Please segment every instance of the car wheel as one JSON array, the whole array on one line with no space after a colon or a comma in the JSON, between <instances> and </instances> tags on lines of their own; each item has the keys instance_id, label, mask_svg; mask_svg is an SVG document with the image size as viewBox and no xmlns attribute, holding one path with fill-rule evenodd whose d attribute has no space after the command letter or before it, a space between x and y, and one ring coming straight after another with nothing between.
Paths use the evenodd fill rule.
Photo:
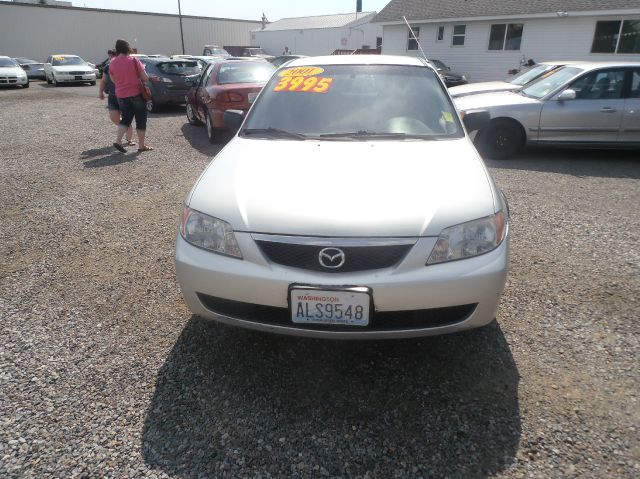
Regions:
<instances>
[{"instance_id":1,"label":"car wheel","mask_svg":"<svg viewBox=\"0 0 640 479\"><path fill-rule=\"evenodd\" d=\"M159 111L159 107L158 104L151 99L146 101L146 107L147 111L151 113L155 113Z\"/></svg>"},{"instance_id":2,"label":"car wheel","mask_svg":"<svg viewBox=\"0 0 640 479\"><path fill-rule=\"evenodd\" d=\"M209 112L205 110L206 128L207 136L208 138L210 143L216 143L217 139L213 128Z\"/></svg>"},{"instance_id":3,"label":"car wheel","mask_svg":"<svg viewBox=\"0 0 640 479\"><path fill-rule=\"evenodd\" d=\"M96 85L96 81L91 81L90 84L91 86L95 86Z\"/></svg>"},{"instance_id":4,"label":"car wheel","mask_svg":"<svg viewBox=\"0 0 640 479\"><path fill-rule=\"evenodd\" d=\"M509 158L521 150L524 145L524 134L519 124L514 121L508 120L494 120L489 127L478 132L475 141L476 146L482 155L492 159L501 160Z\"/></svg>"},{"instance_id":5,"label":"car wheel","mask_svg":"<svg viewBox=\"0 0 640 479\"><path fill-rule=\"evenodd\" d=\"M56 80L55 75L52 74L52 83L55 87L59 87L60 85L60 83Z\"/></svg>"},{"instance_id":6,"label":"car wheel","mask_svg":"<svg viewBox=\"0 0 640 479\"><path fill-rule=\"evenodd\" d=\"M45 79L47 83L47 84L51 84L52 82L50 78L46 75L45 74Z\"/></svg>"},{"instance_id":7,"label":"car wheel","mask_svg":"<svg viewBox=\"0 0 640 479\"><path fill-rule=\"evenodd\" d=\"M25 88L29 88L30 84L28 79L27 81L28 82L21 87Z\"/></svg>"},{"instance_id":8,"label":"car wheel","mask_svg":"<svg viewBox=\"0 0 640 479\"><path fill-rule=\"evenodd\" d=\"M189 103L187 103L186 108L186 114L188 121L191 125L202 125L202 123L195 115L192 105Z\"/></svg>"}]
</instances>

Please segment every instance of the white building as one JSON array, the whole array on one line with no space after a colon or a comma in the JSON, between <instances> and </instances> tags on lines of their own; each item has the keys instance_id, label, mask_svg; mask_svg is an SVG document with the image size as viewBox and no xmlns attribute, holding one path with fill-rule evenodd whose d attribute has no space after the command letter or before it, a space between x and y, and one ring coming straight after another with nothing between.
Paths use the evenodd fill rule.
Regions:
<instances>
[{"instance_id":1,"label":"white building","mask_svg":"<svg viewBox=\"0 0 640 479\"><path fill-rule=\"evenodd\" d=\"M32 58L43 62L52 53L76 54L88 61L96 63L105 59L107 50L114 47L117 38L126 39L139 53L160 54L182 53L182 44L180 32L180 20L178 15L85 8L12 2L0 2L0 55ZM182 15L185 53L201 55L204 44L249 45L252 31L262 24L258 21L190 16Z\"/></svg>"},{"instance_id":2,"label":"white building","mask_svg":"<svg viewBox=\"0 0 640 479\"><path fill-rule=\"evenodd\" d=\"M605 61L609 60L640 61L640 0L577 0L565 1L527 0L476 0L449 2L438 0L392 0L373 20L383 27L383 54L420 55L416 41L410 38L409 31L402 17L406 16L428 57L441 60L457 71L467 74L473 82L507 78L507 71L518 67L522 59L539 61L572 60Z\"/></svg>"},{"instance_id":3,"label":"white building","mask_svg":"<svg viewBox=\"0 0 640 479\"><path fill-rule=\"evenodd\" d=\"M252 45L261 46L268 54L281 55L286 45L293 54L308 55L325 55L330 54L336 50L354 50L362 48L376 48L382 40L382 27L371 23L377 12L355 12L353 13L291 18L286 18L267 24L264 29L252 31L251 37Z\"/></svg>"}]
</instances>

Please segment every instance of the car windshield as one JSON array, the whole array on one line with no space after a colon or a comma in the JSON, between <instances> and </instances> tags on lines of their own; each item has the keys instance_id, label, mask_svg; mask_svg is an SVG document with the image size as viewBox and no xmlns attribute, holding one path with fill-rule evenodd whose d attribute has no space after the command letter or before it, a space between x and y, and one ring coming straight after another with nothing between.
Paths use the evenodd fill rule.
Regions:
<instances>
[{"instance_id":1,"label":"car windshield","mask_svg":"<svg viewBox=\"0 0 640 479\"><path fill-rule=\"evenodd\" d=\"M554 91L582 71L581 69L572 67L565 67L556 70L548 76L544 76L536 81L531 85L521 90L522 94L529 97L539 99Z\"/></svg>"},{"instance_id":2,"label":"car windshield","mask_svg":"<svg viewBox=\"0 0 640 479\"><path fill-rule=\"evenodd\" d=\"M21 64L35 64L39 62L37 62L33 60L25 58L15 58L14 60L20 63Z\"/></svg>"},{"instance_id":3,"label":"car windshield","mask_svg":"<svg viewBox=\"0 0 640 479\"><path fill-rule=\"evenodd\" d=\"M13 59L7 58L0 58L0 67L14 67L19 66Z\"/></svg>"},{"instance_id":4,"label":"car windshield","mask_svg":"<svg viewBox=\"0 0 640 479\"><path fill-rule=\"evenodd\" d=\"M201 72L201 67L199 63L195 61L175 61L159 63L157 65L158 70L163 73L173 75L187 76L196 75Z\"/></svg>"},{"instance_id":5,"label":"car windshield","mask_svg":"<svg viewBox=\"0 0 640 479\"><path fill-rule=\"evenodd\" d=\"M251 48L246 50L252 55L266 54L265 53L261 48Z\"/></svg>"},{"instance_id":6,"label":"car windshield","mask_svg":"<svg viewBox=\"0 0 640 479\"><path fill-rule=\"evenodd\" d=\"M52 59L52 66L65 66L86 65L85 61L81 58L76 56L54 56Z\"/></svg>"},{"instance_id":7,"label":"car windshield","mask_svg":"<svg viewBox=\"0 0 640 479\"><path fill-rule=\"evenodd\" d=\"M448 68L442 61L435 59L430 59L429 62L433 64L437 69L443 69L447 70Z\"/></svg>"},{"instance_id":8,"label":"car windshield","mask_svg":"<svg viewBox=\"0 0 640 479\"><path fill-rule=\"evenodd\" d=\"M265 62L239 62L237 63L221 65L218 75L218 84L245 83L264 83L270 78L275 68L272 64Z\"/></svg>"},{"instance_id":9,"label":"car windshield","mask_svg":"<svg viewBox=\"0 0 640 479\"><path fill-rule=\"evenodd\" d=\"M289 68L279 71L264 88L244 125L242 136L260 136L260 131L273 136L306 138L310 137L329 140L386 139L434 139L459 138L464 135L456 112L434 70L425 67L392 65L331 65L319 67L310 66Z\"/></svg>"},{"instance_id":10,"label":"car windshield","mask_svg":"<svg viewBox=\"0 0 640 479\"><path fill-rule=\"evenodd\" d=\"M545 73L552 71L559 67L555 65L539 64L527 69L522 71L513 77L507 80L510 83L520 86L524 85L534 80L539 77Z\"/></svg>"},{"instance_id":11,"label":"car windshield","mask_svg":"<svg viewBox=\"0 0 640 479\"><path fill-rule=\"evenodd\" d=\"M209 49L210 53L210 55L223 55L228 56L229 54L226 50L219 48L212 48L214 49Z\"/></svg>"}]
</instances>

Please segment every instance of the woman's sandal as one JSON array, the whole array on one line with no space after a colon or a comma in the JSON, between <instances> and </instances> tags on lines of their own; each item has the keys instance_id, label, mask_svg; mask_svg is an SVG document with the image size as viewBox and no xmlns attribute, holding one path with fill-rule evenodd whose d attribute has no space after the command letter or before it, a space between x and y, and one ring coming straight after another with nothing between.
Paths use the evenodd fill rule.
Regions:
<instances>
[{"instance_id":1,"label":"woman's sandal","mask_svg":"<svg viewBox=\"0 0 640 479\"><path fill-rule=\"evenodd\" d=\"M139 148L137 151L139 152L152 151L154 148L147 145L146 144L143 148Z\"/></svg>"},{"instance_id":2,"label":"woman's sandal","mask_svg":"<svg viewBox=\"0 0 640 479\"><path fill-rule=\"evenodd\" d=\"M115 148L119 151L123 153L126 153L126 150L123 145L122 145L118 143L114 142L113 144L114 148Z\"/></svg>"}]
</instances>

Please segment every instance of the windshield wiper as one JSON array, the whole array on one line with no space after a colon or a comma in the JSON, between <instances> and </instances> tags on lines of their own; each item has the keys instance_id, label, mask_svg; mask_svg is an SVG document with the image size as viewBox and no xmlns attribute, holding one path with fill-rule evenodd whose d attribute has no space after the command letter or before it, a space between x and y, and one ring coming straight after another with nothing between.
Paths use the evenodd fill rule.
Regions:
<instances>
[{"instance_id":1,"label":"windshield wiper","mask_svg":"<svg viewBox=\"0 0 640 479\"><path fill-rule=\"evenodd\" d=\"M443 136L433 135L411 134L396 132L376 132L364 130L360 130L356 132L330 133L318 135L320 139L351 139L355 140L366 139L411 139L432 140L436 140L444 138Z\"/></svg>"},{"instance_id":2,"label":"windshield wiper","mask_svg":"<svg viewBox=\"0 0 640 479\"><path fill-rule=\"evenodd\" d=\"M244 136L252 135L261 136L267 138L285 138L299 140L303 141L307 139L307 136L298 133L290 132L286 130L275 128L270 127L266 128L255 128L245 129L240 133Z\"/></svg>"}]
</instances>

